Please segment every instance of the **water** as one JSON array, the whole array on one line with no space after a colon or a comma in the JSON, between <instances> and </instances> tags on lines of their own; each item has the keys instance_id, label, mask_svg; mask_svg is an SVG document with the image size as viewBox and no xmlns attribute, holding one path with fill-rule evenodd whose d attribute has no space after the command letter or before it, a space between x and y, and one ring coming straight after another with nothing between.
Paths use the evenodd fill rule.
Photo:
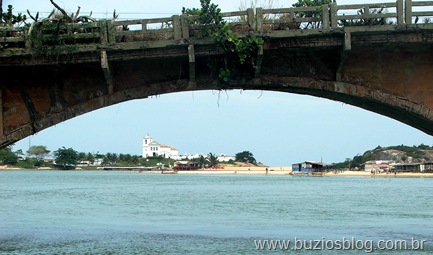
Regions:
<instances>
[{"instance_id":1,"label":"water","mask_svg":"<svg viewBox=\"0 0 433 255\"><path fill-rule=\"evenodd\" d=\"M355 238L366 245L366 241L412 239L425 241L424 251L372 250L380 254L428 254L433 252L433 178L392 178L332 177L251 176L241 175L180 175L141 174L130 172L68 171L0 171L0 254L269 254L342 254L336 250L305 250L293 251L293 246L288 250L257 250L254 240L291 240L292 244L297 240L315 240L332 241ZM344 254L364 254L369 250L365 249L344 250Z\"/></svg>"}]
</instances>

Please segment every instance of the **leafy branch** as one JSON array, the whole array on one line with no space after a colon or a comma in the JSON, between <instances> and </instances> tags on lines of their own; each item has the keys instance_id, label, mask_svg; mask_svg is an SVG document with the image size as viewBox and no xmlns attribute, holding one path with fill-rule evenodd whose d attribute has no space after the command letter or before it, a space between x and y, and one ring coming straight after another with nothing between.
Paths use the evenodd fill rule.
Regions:
<instances>
[{"instance_id":1,"label":"leafy branch","mask_svg":"<svg viewBox=\"0 0 433 255\"><path fill-rule=\"evenodd\" d=\"M222 18L220 8L209 0L200 0L201 4L201 9L194 8L190 9L183 8L181 13L188 15L198 15L199 17L196 23L212 28L211 32L207 35L213 35L216 43L224 49L223 67L220 68L219 73L219 77L223 82L227 82L235 76L246 72L255 73L257 66L256 61L259 48L264 43L263 38L256 36L239 37Z\"/></svg>"}]
</instances>

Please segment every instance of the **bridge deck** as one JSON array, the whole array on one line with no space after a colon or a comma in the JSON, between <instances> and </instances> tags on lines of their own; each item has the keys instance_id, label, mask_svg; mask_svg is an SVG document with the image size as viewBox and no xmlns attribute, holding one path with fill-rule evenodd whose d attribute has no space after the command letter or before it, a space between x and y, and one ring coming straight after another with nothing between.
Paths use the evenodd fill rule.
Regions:
<instances>
[{"instance_id":1,"label":"bridge deck","mask_svg":"<svg viewBox=\"0 0 433 255\"><path fill-rule=\"evenodd\" d=\"M165 18L143 19L121 21L113 20L102 20L93 22L66 24L53 26L48 20L33 23L30 27L0 28L0 65L49 64L55 62L72 63L101 61L100 54L90 55L87 52L98 52L102 50L109 52L108 56L109 60L117 60L149 57L188 56L187 45L196 45L195 54L220 54L221 50L213 48L214 42L213 37L203 32L207 28L196 23L198 16L176 15ZM429 20L433 15L433 11L419 11L419 7L432 10L433 1L416 2L411 0L398 0L394 2L345 5L332 4L313 7L266 9L259 8L233 12L221 13L224 19L235 33L241 36L255 35L260 36L271 42L283 38L286 47L313 47L342 46L349 51L353 43L380 43L405 42L410 43L419 42L428 43L432 42L433 25ZM355 38L358 34L369 35L365 39ZM404 34L393 40L395 33ZM37 30L38 37L32 34ZM421 37L416 35L423 30ZM426 19L418 23L420 19Z\"/></svg>"}]
</instances>

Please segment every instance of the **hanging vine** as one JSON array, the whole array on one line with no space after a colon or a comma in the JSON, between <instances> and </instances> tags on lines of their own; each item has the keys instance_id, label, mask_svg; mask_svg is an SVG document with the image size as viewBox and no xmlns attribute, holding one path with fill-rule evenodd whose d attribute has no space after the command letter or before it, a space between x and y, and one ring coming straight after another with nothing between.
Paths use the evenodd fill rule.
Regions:
<instances>
[{"instance_id":1,"label":"hanging vine","mask_svg":"<svg viewBox=\"0 0 433 255\"><path fill-rule=\"evenodd\" d=\"M264 41L262 37L249 35L245 37L241 37L233 32L229 25L222 19L221 12L217 5L211 3L211 0L200 0L201 4L201 9L194 8L190 9L183 8L182 13L189 15L198 15L199 17L197 21L200 24L205 26L205 33L214 37L216 43L224 49L224 55L221 66L219 70L219 77L223 82L227 83L234 77L247 74L252 77L258 67L257 64L257 57L259 48L263 45ZM212 28L212 32L208 33L208 28Z\"/></svg>"}]
</instances>

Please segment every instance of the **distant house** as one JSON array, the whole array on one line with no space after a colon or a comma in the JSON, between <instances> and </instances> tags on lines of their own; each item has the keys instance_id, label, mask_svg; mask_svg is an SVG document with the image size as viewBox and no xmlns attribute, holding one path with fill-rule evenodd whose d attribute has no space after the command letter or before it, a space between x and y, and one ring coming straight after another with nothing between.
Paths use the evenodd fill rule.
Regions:
<instances>
[{"instance_id":1,"label":"distant house","mask_svg":"<svg viewBox=\"0 0 433 255\"><path fill-rule=\"evenodd\" d=\"M179 171L180 170L196 170L200 168L198 163L197 162L187 161L179 161L175 162L175 167L174 165L173 170Z\"/></svg>"},{"instance_id":2,"label":"distant house","mask_svg":"<svg viewBox=\"0 0 433 255\"><path fill-rule=\"evenodd\" d=\"M420 163L399 163L393 165L393 171L396 172L421 172L421 168L422 164Z\"/></svg>"},{"instance_id":3,"label":"distant house","mask_svg":"<svg viewBox=\"0 0 433 255\"><path fill-rule=\"evenodd\" d=\"M160 144L154 140L153 139L148 133L143 139L143 158L152 157L176 158L180 155L177 149L163 144Z\"/></svg>"},{"instance_id":4,"label":"distant house","mask_svg":"<svg viewBox=\"0 0 433 255\"><path fill-rule=\"evenodd\" d=\"M432 173L433 171L433 162L425 162L427 163L423 163L422 167L421 172L427 172Z\"/></svg>"},{"instance_id":5,"label":"distant house","mask_svg":"<svg viewBox=\"0 0 433 255\"><path fill-rule=\"evenodd\" d=\"M235 161L235 156L231 156L223 154L220 154L217 158L218 161L221 162Z\"/></svg>"},{"instance_id":6,"label":"distant house","mask_svg":"<svg viewBox=\"0 0 433 255\"><path fill-rule=\"evenodd\" d=\"M324 164L322 162L312 161L307 161L300 163L292 164L292 172L304 173L321 172L322 172L324 168Z\"/></svg>"},{"instance_id":7,"label":"distant house","mask_svg":"<svg viewBox=\"0 0 433 255\"><path fill-rule=\"evenodd\" d=\"M377 172L375 173L383 172L387 172L391 170L391 164L395 162L394 161L388 160L373 160L365 162L364 166L364 170L367 172Z\"/></svg>"}]
</instances>

